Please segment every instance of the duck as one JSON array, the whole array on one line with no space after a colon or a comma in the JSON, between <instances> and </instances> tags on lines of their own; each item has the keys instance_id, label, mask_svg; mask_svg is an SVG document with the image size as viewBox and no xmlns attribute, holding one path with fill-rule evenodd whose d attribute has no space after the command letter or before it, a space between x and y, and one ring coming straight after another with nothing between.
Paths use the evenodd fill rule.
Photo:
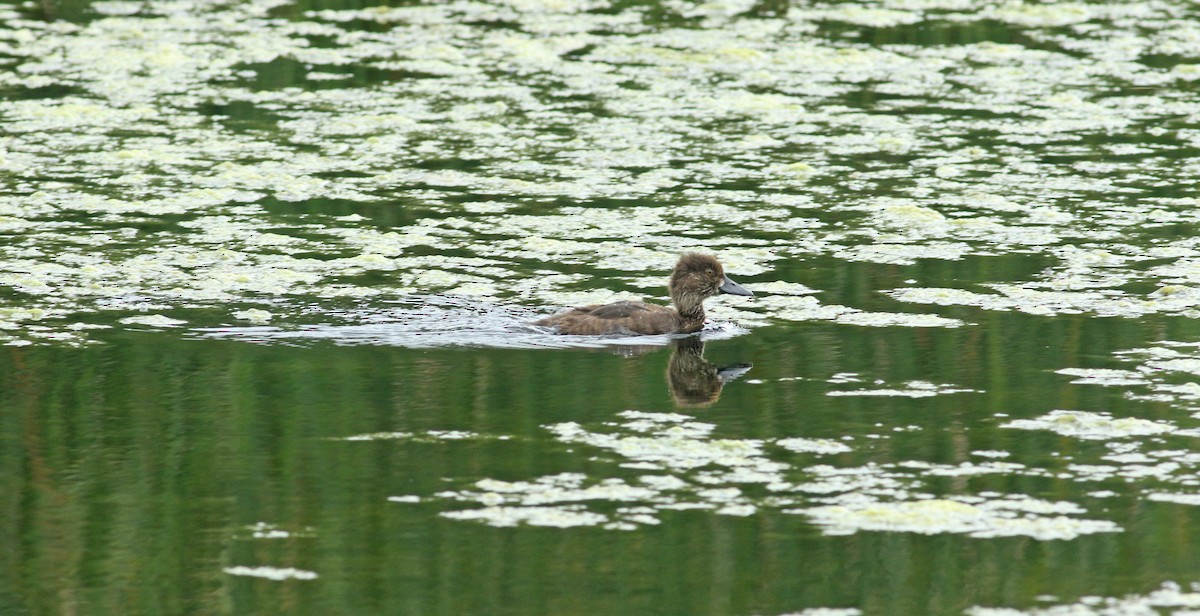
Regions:
<instances>
[{"instance_id":1,"label":"duck","mask_svg":"<svg viewBox=\"0 0 1200 616\"><path fill-rule=\"evenodd\" d=\"M679 259L668 280L668 289L674 307L631 301L626 301L577 307L534 322L538 326L553 328L558 334L577 335L642 335L685 334L697 332L703 328L705 318L703 300L723 293L742 296L753 296L752 292L729 278L720 263L714 256L696 253L684 253Z\"/></svg>"}]
</instances>

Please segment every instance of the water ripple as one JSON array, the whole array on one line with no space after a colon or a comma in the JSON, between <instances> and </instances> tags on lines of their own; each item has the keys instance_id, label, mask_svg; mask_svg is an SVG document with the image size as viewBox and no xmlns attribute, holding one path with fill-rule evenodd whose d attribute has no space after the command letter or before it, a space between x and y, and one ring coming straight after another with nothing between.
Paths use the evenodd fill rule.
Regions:
<instances>
[{"instance_id":1,"label":"water ripple","mask_svg":"<svg viewBox=\"0 0 1200 616\"><path fill-rule=\"evenodd\" d=\"M437 295L411 297L401 301L396 308L370 311L366 310L337 314L338 318L349 323L305 325L293 328L270 326L199 328L194 330L202 338L236 339L259 343L301 344L320 341L331 341L337 344L395 346L411 348L423 348L455 346L505 348L609 348L624 353L635 353L665 346L673 339L682 336L669 334L650 336L562 336L530 323L544 314L522 307L482 302L477 299ZM747 329L729 322L709 322L701 333L702 340L726 339L746 333Z\"/></svg>"}]
</instances>

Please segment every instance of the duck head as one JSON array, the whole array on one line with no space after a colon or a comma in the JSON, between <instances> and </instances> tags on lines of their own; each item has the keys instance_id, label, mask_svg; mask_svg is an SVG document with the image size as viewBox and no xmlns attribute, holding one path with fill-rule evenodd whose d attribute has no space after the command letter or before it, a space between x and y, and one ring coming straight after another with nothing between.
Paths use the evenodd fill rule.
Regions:
<instances>
[{"instance_id":1,"label":"duck head","mask_svg":"<svg viewBox=\"0 0 1200 616\"><path fill-rule=\"evenodd\" d=\"M689 320L703 320L704 315L702 304L704 299L724 293L747 296L754 294L726 276L720 263L713 256L694 253L686 253L681 256L671 275L668 286L671 298L680 315Z\"/></svg>"},{"instance_id":2,"label":"duck head","mask_svg":"<svg viewBox=\"0 0 1200 616\"><path fill-rule=\"evenodd\" d=\"M715 296L722 293L746 296L753 296L752 292L746 289L726 276L722 266L714 256L695 253L686 253L681 256L670 277L669 286L670 293L673 298L680 294L696 296L702 299Z\"/></svg>"}]
</instances>

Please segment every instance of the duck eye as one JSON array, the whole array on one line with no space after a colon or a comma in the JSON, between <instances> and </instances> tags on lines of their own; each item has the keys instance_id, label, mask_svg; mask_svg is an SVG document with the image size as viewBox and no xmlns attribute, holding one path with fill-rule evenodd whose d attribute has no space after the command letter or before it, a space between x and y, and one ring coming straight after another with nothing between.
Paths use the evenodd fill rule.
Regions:
<instances>
[{"instance_id":1,"label":"duck eye","mask_svg":"<svg viewBox=\"0 0 1200 616\"><path fill-rule=\"evenodd\" d=\"M706 274L710 276L714 275L714 270L710 269L706 269Z\"/></svg>"}]
</instances>

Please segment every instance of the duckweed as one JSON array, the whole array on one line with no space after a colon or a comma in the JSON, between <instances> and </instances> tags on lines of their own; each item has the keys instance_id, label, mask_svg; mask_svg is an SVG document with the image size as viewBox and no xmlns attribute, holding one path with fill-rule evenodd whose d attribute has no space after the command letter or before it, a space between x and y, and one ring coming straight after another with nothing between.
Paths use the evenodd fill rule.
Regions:
<instances>
[{"instance_id":1,"label":"duckweed","mask_svg":"<svg viewBox=\"0 0 1200 616\"><path fill-rule=\"evenodd\" d=\"M994 281L988 290L907 286L887 291L900 302L1054 315L1080 313L1122 317L1196 313L1200 295L1192 292L1194 241L1157 238L1155 227L1196 223L1192 196L1136 198L1121 177L1184 185L1195 166L1175 163L1169 149L1192 143L1189 129L1162 121L1198 112L1186 91L1188 64L1162 68L1132 61L1140 54L1188 54L1197 47L1170 1L1121 9L1103 5L933 2L794 7L772 18L746 19L751 3L669 4L664 11L705 23L705 28L670 27L605 2L481 4L456 1L424 6L312 11L289 19L268 17L277 0L238 4L197 0L170 6L96 2L95 18L79 24L11 20L0 38L16 69L2 76L8 88L68 87L75 93L61 98L8 98L0 106L6 119L0 223L23 231L0 251L0 279L9 286L8 309L40 310L46 320L23 314L1 335L56 344L85 342L86 332L66 328L80 316L100 312L116 320L147 309L129 297L166 311L242 304L221 323L187 320L197 327L266 322L259 310L286 329L313 323L304 305L339 313L347 297L370 307L413 292L478 297L535 308L615 298L587 290L565 269L578 265L639 275L663 272L683 249L715 248L733 271L763 279L762 299L718 316L760 327L777 320L831 319L844 324L892 327L956 327L962 319L784 300L808 288L772 274L774 263L823 257L897 265L1014 253L1045 255L1054 264L1024 281ZM928 47L813 38L814 23L881 27L994 20L1020 28L1046 48L983 41ZM379 226L371 218L306 207L303 216L272 214L264 202L313 203L333 200L364 207L403 202L417 217L400 227ZM314 89L255 87L256 65L295 61L305 80L331 85ZM343 68L380 67L421 76L361 86L344 83ZM218 110L253 104L269 117L253 130L240 130ZM839 103L855 90L884 95L877 114ZM188 232L148 231L142 224L171 217ZM1026 145L1060 153L1069 163L1047 166ZM1107 88L1156 88L1134 96L1103 96ZM46 321L57 336L23 332L33 320ZM454 258L422 262L414 253L431 248ZM453 158L472 165L443 169L423 163ZM551 278L521 265L531 259L549 265ZM1131 281L1156 283L1154 292L1131 291ZM899 156L863 166L861 154ZM496 20L515 24L503 33L483 26ZM353 28L363 20L381 25L369 34ZM365 270L382 273L368 284L354 277ZM645 205L590 206L597 199ZM1081 142L1089 135L1105 135L1104 145ZM700 143L712 156L691 156ZM989 144L970 135L997 134ZM1093 152L1115 153L1098 164Z\"/></svg>"}]
</instances>

